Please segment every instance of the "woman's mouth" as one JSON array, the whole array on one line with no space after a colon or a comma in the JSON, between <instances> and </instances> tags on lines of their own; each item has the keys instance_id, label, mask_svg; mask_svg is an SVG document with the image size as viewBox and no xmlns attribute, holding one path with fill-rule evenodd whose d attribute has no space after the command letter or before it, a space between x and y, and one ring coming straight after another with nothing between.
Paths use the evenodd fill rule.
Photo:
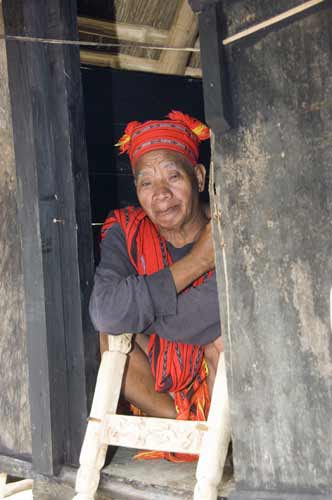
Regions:
<instances>
[{"instance_id":1,"label":"woman's mouth","mask_svg":"<svg viewBox=\"0 0 332 500\"><path fill-rule=\"evenodd\" d=\"M177 210L177 206L168 207L168 208L164 210L158 210L155 212L157 217L160 218L168 217L174 214Z\"/></svg>"}]
</instances>

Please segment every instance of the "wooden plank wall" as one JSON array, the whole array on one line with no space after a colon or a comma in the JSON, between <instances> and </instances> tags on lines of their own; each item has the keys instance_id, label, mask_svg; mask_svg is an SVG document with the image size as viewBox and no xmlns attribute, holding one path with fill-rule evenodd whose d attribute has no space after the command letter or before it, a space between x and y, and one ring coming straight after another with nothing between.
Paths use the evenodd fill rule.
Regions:
<instances>
[{"instance_id":1,"label":"wooden plank wall","mask_svg":"<svg viewBox=\"0 0 332 500\"><path fill-rule=\"evenodd\" d=\"M222 214L220 233L217 226L218 266L223 329L225 338L232 412L235 477L238 490L267 490L281 492L309 493L332 494L332 395L332 342L330 316L330 296L332 284L332 244L331 231L332 209L332 134L332 56L331 33L332 11L330 2L326 2L326 8L315 10L230 46L226 51L230 76L234 116L237 127L217 139L215 150L215 181L212 191ZM299 4L295 1L227 0L223 4L228 33L230 35ZM258 498L253 493L233 498ZM219 244L225 242L225 255ZM280 499L293 497L280 494Z\"/></svg>"},{"instance_id":2,"label":"wooden plank wall","mask_svg":"<svg viewBox=\"0 0 332 500\"><path fill-rule=\"evenodd\" d=\"M0 334L0 421L1 425L0 440L0 454L13 453L13 451L18 455L31 455L30 408L28 394L28 372L26 348L26 329L24 307L25 308L22 268L22 255L21 242L17 217L17 184L8 80L6 47L4 40L0 40L0 187L0 309L1 313ZM4 33L2 10L0 2L0 34Z\"/></svg>"},{"instance_id":3,"label":"wooden plank wall","mask_svg":"<svg viewBox=\"0 0 332 500\"><path fill-rule=\"evenodd\" d=\"M97 366L97 337L91 333L92 327L87 315L87 305L92 282L93 266L91 225L87 162L85 146L83 110L78 47L50 46L43 44L11 41L7 44L13 117L16 165L20 188L19 195L19 217L22 229L24 276L27 317L27 329L31 408L32 412L32 445L34 466L37 471L49 475L56 473L62 463L77 463L93 388L92 384ZM77 39L76 12L76 1L62 0L41 3L37 1L5 0L4 7L6 34L69 39Z\"/></svg>"}]
</instances>

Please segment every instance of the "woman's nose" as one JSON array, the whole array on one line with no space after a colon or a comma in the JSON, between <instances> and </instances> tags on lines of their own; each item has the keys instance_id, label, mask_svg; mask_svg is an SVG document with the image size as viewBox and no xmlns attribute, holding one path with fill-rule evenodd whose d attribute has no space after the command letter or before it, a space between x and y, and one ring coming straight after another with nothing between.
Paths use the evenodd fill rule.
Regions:
<instances>
[{"instance_id":1,"label":"woman's nose","mask_svg":"<svg viewBox=\"0 0 332 500\"><path fill-rule=\"evenodd\" d=\"M166 182L161 181L161 182L156 183L153 194L155 198L156 197L160 198L169 197L171 194L171 192Z\"/></svg>"}]
</instances>

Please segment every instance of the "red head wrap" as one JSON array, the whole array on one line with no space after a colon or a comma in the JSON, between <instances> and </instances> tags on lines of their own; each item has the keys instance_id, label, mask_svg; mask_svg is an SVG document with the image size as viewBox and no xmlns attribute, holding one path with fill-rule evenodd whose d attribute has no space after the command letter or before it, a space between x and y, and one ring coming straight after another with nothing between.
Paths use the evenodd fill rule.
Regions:
<instances>
[{"instance_id":1,"label":"red head wrap","mask_svg":"<svg viewBox=\"0 0 332 500\"><path fill-rule=\"evenodd\" d=\"M172 111L166 116L170 119L162 120L153 120L142 123L135 121L129 123L126 128L125 132L116 145L119 146L121 154L127 152L129 155L132 167L134 168L138 158L145 153L159 149L165 149L181 153L194 165L198 162L199 152L199 143L203 140L210 138L209 128L204 124L198 120L187 115L179 111Z\"/></svg>"}]
</instances>

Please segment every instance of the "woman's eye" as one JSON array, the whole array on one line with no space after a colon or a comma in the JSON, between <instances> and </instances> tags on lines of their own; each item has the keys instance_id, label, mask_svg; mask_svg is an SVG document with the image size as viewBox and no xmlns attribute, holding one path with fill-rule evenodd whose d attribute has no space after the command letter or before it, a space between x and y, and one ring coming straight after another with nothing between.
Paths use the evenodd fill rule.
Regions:
<instances>
[{"instance_id":1,"label":"woman's eye","mask_svg":"<svg viewBox=\"0 0 332 500\"><path fill-rule=\"evenodd\" d=\"M141 187L149 187L151 185L151 181L145 181L141 182Z\"/></svg>"},{"instance_id":2,"label":"woman's eye","mask_svg":"<svg viewBox=\"0 0 332 500\"><path fill-rule=\"evenodd\" d=\"M174 173L172 174L171 174L169 178L171 179L169 180L175 180L179 178L179 174L178 173Z\"/></svg>"}]
</instances>

